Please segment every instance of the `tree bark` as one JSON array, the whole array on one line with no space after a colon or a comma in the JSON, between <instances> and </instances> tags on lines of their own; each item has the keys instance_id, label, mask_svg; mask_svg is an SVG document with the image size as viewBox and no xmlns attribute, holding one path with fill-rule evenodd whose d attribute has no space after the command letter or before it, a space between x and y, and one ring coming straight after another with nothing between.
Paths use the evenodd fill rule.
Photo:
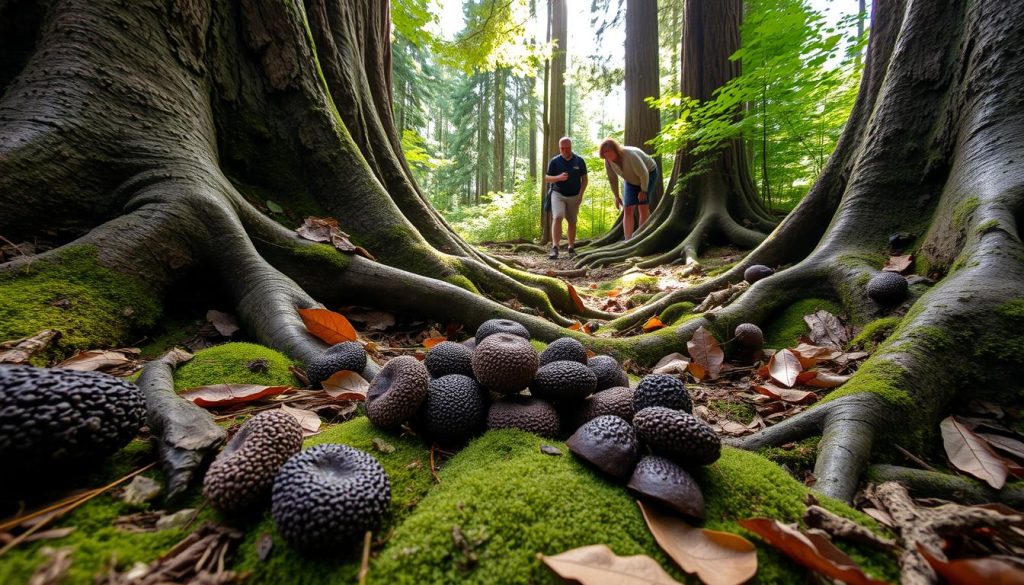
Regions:
<instances>
[{"instance_id":1,"label":"tree bark","mask_svg":"<svg viewBox=\"0 0 1024 585\"><path fill-rule=\"evenodd\" d=\"M546 92L543 149L541 155L542 174L546 174L547 161L558 153L558 140L566 133L566 94L564 82L567 56L567 9L565 0L549 0L549 42L554 44L553 54L550 60L546 77ZM542 210L541 227L541 245L549 243L551 238L551 214ZM542 183L542 193L547 191L548 183Z\"/></svg>"},{"instance_id":2,"label":"tree bark","mask_svg":"<svg viewBox=\"0 0 1024 585\"><path fill-rule=\"evenodd\" d=\"M660 98L659 83L659 60L658 11L657 0L627 0L625 17L626 25L625 50L625 117L624 138L625 144L638 147L653 155L655 150L648 144L660 132L660 119L658 111L646 103L647 98ZM661 171L661 156L655 156L659 170L658 191L662 191ZM649 193L652 210L657 204L656 193Z\"/></svg>"}]
</instances>

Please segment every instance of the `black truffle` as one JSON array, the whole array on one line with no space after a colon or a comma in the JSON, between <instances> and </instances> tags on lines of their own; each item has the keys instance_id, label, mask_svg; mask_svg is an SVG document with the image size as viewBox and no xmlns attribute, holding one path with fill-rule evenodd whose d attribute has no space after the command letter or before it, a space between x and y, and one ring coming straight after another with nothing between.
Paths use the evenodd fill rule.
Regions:
<instances>
[{"instance_id":1,"label":"black truffle","mask_svg":"<svg viewBox=\"0 0 1024 585\"><path fill-rule=\"evenodd\" d=\"M236 433L224 449L215 459L206 473L203 484L203 496L212 507L225 514L238 515L257 510L269 503L271 490L277 473L286 460L301 450L303 438L302 427L293 416L281 410L270 410L258 414L249 419Z\"/></svg>"},{"instance_id":2,"label":"black truffle","mask_svg":"<svg viewBox=\"0 0 1024 585\"><path fill-rule=\"evenodd\" d=\"M591 369L580 363L573 361L555 361L539 368L529 386L530 392L535 397L551 401L578 401L592 394L596 388L597 380Z\"/></svg>"},{"instance_id":3,"label":"black truffle","mask_svg":"<svg viewBox=\"0 0 1024 585\"><path fill-rule=\"evenodd\" d=\"M906 298L908 289L908 283L905 277L899 274L892 272L880 272L870 279L867 285L867 293L870 298L880 305L895 305L901 302Z\"/></svg>"},{"instance_id":4,"label":"black truffle","mask_svg":"<svg viewBox=\"0 0 1024 585\"><path fill-rule=\"evenodd\" d=\"M351 341L335 344L310 360L307 369L307 374L311 387L320 388L323 381L327 380L330 376L339 371L347 370L359 373L363 371L366 366L367 360L366 352L358 342Z\"/></svg>"},{"instance_id":5,"label":"black truffle","mask_svg":"<svg viewBox=\"0 0 1024 585\"><path fill-rule=\"evenodd\" d=\"M635 390L625 386L620 386L602 390L588 397L581 403L571 408L567 408L563 413L563 430L569 431L578 428L585 423L599 416L615 415L631 423L634 415L633 403Z\"/></svg>"},{"instance_id":6,"label":"black truffle","mask_svg":"<svg viewBox=\"0 0 1024 585\"><path fill-rule=\"evenodd\" d=\"M757 325L750 323L742 323L736 327L734 333L737 343L746 348L755 350L760 349L763 345L764 339L762 331Z\"/></svg>"},{"instance_id":7,"label":"black truffle","mask_svg":"<svg viewBox=\"0 0 1024 585\"><path fill-rule=\"evenodd\" d=\"M475 335L475 340L478 345L486 338L496 333L504 333L517 336L527 340L531 339L527 329L519 323L508 319L491 319L481 324L478 328Z\"/></svg>"},{"instance_id":8,"label":"black truffle","mask_svg":"<svg viewBox=\"0 0 1024 585\"><path fill-rule=\"evenodd\" d=\"M701 420L686 412L662 407L651 407L636 411L633 422L638 437L647 444L657 453L670 458L683 466L709 465L720 457L721 441L712 428Z\"/></svg>"},{"instance_id":9,"label":"black truffle","mask_svg":"<svg viewBox=\"0 0 1024 585\"><path fill-rule=\"evenodd\" d=\"M599 391L614 387L624 387L629 385L628 376L617 361L613 357L605 355L598 355L588 359L587 364L595 374L597 378L597 391Z\"/></svg>"},{"instance_id":10,"label":"black truffle","mask_svg":"<svg viewBox=\"0 0 1024 585\"><path fill-rule=\"evenodd\" d=\"M371 381L366 397L366 415L372 424L382 427L395 427L410 419L417 412L426 396L430 377L426 368L413 356L399 356L391 359Z\"/></svg>"},{"instance_id":11,"label":"black truffle","mask_svg":"<svg viewBox=\"0 0 1024 585\"><path fill-rule=\"evenodd\" d=\"M558 413L552 405L540 399L524 396L507 396L491 404L488 412L487 425L488 429L515 428L549 438L554 438L559 434L560 424Z\"/></svg>"},{"instance_id":12,"label":"black truffle","mask_svg":"<svg viewBox=\"0 0 1024 585\"><path fill-rule=\"evenodd\" d=\"M474 376L478 382L488 390L502 394L515 394L526 388L537 372L538 364L537 353L529 342L521 337L504 333L496 333L479 343L473 354L472 365Z\"/></svg>"},{"instance_id":13,"label":"black truffle","mask_svg":"<svg viewBox=\"0 0 1024 585\"><path fill-rule=\"evenodd\" d=\"M106 374L59 369L48 369L25 366L1 366L0 371L0 461L17 469L50 464L86 465L102 459L126 445L140 430L146 418L145 400L138 386Z\"/></svg>"},{"instance_id":14,"label":"black truffle","mask_svg":"<svg viewBox=\"0 0 1024 585\"><path fill-rule=\"evenodd\" d=\"M278 531L291 546L309 553L338 553L337 547L351 547L361 540L366 531L375 529L388 511L391 499L390 481L384 469L376 459L366 452L342 444L321 444L294 455L283 465L274 482L272 493L272 515Z\"/></svg>"},{"instance_id":15,"label":"black truffle","mask_svg":"<svg viewBox=\"0 0 1024 585\"><path fill-rule=\"evenodd\" d=\"M774 274L776 272L771 268L764 265L753 265L744 270L744 280L751 284L768 277Z\"/></svg>"},{"instance_id":16,"label":"black truffle","mask_svg":"<svg viewBox=\"0 0 1024 585\"><path fill-rule=\"evenodd\" d=\"M641 459L635 468L627 486L629 490L640 496L664 505L697 520L703 520L705 516L705 502L701 491L695 480L680 466L665 458L657 456L648 456Z\"/></svg>"},{"instance_id":17,"label":"black truffle","mask_svg":"<svg viewBox=\"0 0 1024 585\"><path fill-rule=\"evenodd\" d=\"M657 406L692 412L692 402L684 382L680 379L674 376L666 374L652 374L644 377L639 384L634 395L634 411L638 412L646 407Z\"/></svg>"},{"instance_id":18,"label":"black truffle","mask_svg":"<svg viewBox=\"0 0 1024 585\"><path fill-rule=\"evenodd\" d=\"M472 377L472 358L473 350L462 344L449 341L445 341L436 345L428 351L424 360L424 364L431 376L437 378L452 374L459 374Z\"/></svg>"},{"instance_id":19,"label":"black truffle","mask_svg":"<svg viewBox=\"0 0 1024 585\"><path fill-rule=\"evenodd\" d=\"M588 362L587 352L584 346L578 341L572 338L565 337L554 340L541 352L539 359L540 366L543 366L556 361L568 361L577 362L586 365Z\"/></svg>"},{"instance_id":20,"label":"black truffle","mask_svg":"<svg viewBox=\"0 0 1024 585\"><path fill-rule=\"evenodd\" d=\"M567 445L572 452L598 469L617 479L624 479L630 475L638 458L638 443L633 427L622 418L611 415L596 417L582 426L568 439Z\"/></svg>"},{"instance_id":21,"label":"black truffle","mask_svg":"<svg viewBox=\"0 0 1024 585\"><path fill-rule=\"evenodd\" d=\"M488 411L488 400L484 391L475 380L467 376L458 374L451 374L434 379L430 383L427 397L422 410L422 425L430 436L443 443L456 444L468 440L484 430Z\"/></svg>"}]
</instances>

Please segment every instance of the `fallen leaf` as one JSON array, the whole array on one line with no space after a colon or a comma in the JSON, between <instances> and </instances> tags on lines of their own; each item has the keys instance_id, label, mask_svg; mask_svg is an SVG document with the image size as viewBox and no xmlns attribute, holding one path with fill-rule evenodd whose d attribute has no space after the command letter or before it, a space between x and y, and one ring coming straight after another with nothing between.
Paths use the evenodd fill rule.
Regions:
<instances>
[{"instance_id":1,"label":"fallen leaf","mask_svg":"<svg viewBox=\"0 0 1024 585\"><path fill-rule=\"evenodd\" d=\"M134 355L138 355L138 350L134 350L133 355L129 355L129 353L124 351L110 350L89 350L76 353L70 358L58 364L55 367L79 371L96 371L105 369L130 363L134 360Z\"/></svg>"},{"instance_id":2,"label":"fallen leaf","mask_svg":"<svg viewBox=\"0 0 1024 585\"><path fill-rule=\"evenodd\" d=\"M886 582L872 579L863 573L856 563L832 545L824 546L821 539L813 540L808 536L771 518L752 518L738 521L740 525L756 534L766 542L799 564L811 570L831 578L843 581L849 585L881 585Z\"/></svg>"},{"instance_id":3,"label":"fallen leaf","mask_svg":"<svg viewBox=\"0 0 1024 585\"><path fill-rule=\"evenodd\" d=\"M258 558L263 563L269 556L273 546L273 538L269 532L264 532L259 537L256 545Z\"/></svg>"},{"instance_id":4,"label":"fallen leaf","mask_svg":"<svg viewBox=\"0 0 1024 585\"><path fill-rule=\"evenodd\" d=\"M984 433L977 433L981 437L996 449L1024 460L1024 442L1006 436Z\"/></svg>"},{"instance_id":5,"label":"fallen leaf","mask_svg":"<svg viewBox=\"0 0 1024 585\"><path fill-rule=\"evenodd\" d=\"M275 202L271 200L267 200L266 205L269 210L274 213L284 213L284 209L280 205Z\"/></svg>"},{"instance_id":6,"label":"fallen leaf","mask_svg":"<svg viewBox=\"0 0 1024 585\"><path fill-rule=\"evenodd\" d=\"M582 331L583 327L581 323L577 321L574 321L568 328L568 329L576 331Z\"/></svg>"},{"instance_id":7,"label":"fallen leaf","mask_svg":"<svg viewBox=\"0 0 1024 585\"><path fill-rule=\"evenodd\" d=\"M337 221L333 218L326 218L308 217L304 219L303 225L296 229L297 234L308 240L319 242L328 243L342 252L361 255L371 260L376 259L363 248L352 244L349 240L348 234L340 231Z\"/></svg>"},{"instance_id":8,"label":"fallen leaf","mask_svg":"<svg viewBox=\"0 0 1024 585\"><path fill-rule=\"evenodd\" d=\"M647 320L642 327L643 332L649 332L657 330L666 327L666 326L656 315Z\"/></svg>"},{"instance_id":9,"label":"fallen leaf","mask_svg":"<svg viewBox=\"0 0 1024 585\"><path fill-rule=\"evenodd\" d=\"M798 357L790 349L783 349L772 356L768 364L769 374L771 378L780 384L787 387L792 387L796 382L798 376L803 368Z\"/></svg>"},{"instance_id":10,"label":"fallen leaf","mask_svg":"<svg viewBox=\"0 0 1024 585\"><path fill-rule=\"evenodd\" d=\"M694 363L698 364L705 370L708 377L714 379L718 374L724 360L724 353L715 337L701 325L694 333L693 337L687 343L687 349Z\"/></svg>"},{"instance_id":11,"label":"fallen leaf","mask_svg":"<svg viewBox=\"0 0 1024 585\"><path fill-rule=\"evenodd\" d=\"M994 558L977 558L949 560L943 560L921 543L918 543L918 550L934 571L947 583L951 585L1008 584L1019 584L1024 583L1024 567L1005 560Z\"/></svg>"},{"instance_id":12,"label":"fallen leaf","mask_svg":"<svg viewBox=\"0 0 1024 585\"><path fill-rule=\"evenodd\" d=\"M331 375L328 379L323 381L321 384L326 394L335 399L340 400L346 400L361 401L365 400L369 387L369 383L358 373L347 370L341 370Z\"/></svg>"},{"instance_id":13,"label":"fallen leaf","mask_svg":"<svg viewBox=\"0 0 1024 585\"><path fill-rule=\"evenodd\" d=\"M565 283L567 288L568 293L577 311L581 313L585 311L585 306L575 289L570 283Z\"/></svg>"},{"instance_id":14,"label":"fallen leaf","mask_svg":"<svg viewBox=\"0 0 1024 585\"><path fill-rule=\"evenodd\" d=\"M292 407L282 403L281 410L293 416L299 423L302 428L304 438L318 434L322 422L319 416L314 412L308 410Z\"/></svg>"},{"instance_id":15,"label":"fallen leaf","mask_svg":"<svg viewBox=\"0 0 1024 585\"><path fill-rule=\"evenodd\" d=\"M901 273L907 270L913 263L913 255L905 255L903 256L890 256L882 268L882 271Z\"/></svg>"},{"instance_id":16,"label":"fallen leaf","mask_svg":"<svg viewBox=\"0 0 1024 585\"><path fill-rule=\"evenodd\" d=\"M540 452L547 455L552 456L562 456L563 454L561 450L554 446L545 444L540 444Z\"/></svg>"},{"instance_id":17,"label":"fallen leaf","mask_svg":"<svg viewBox=\"0 0 1024 585\"><path fill-rule=\"evenodd\" d=\"M687 369L695 378L699 380L703 380L707 372L705 368L701 365L695 362L690 362Z\"/></svg>"},{"instance_id":18,"label":"fallen leaf","mask_svg":"<svg viewBox=\"0 0 1024 585\"><path fill-rule=\"evenodd\" d=\"M661 548L687 573L695 574L705 585L736 585L746 582L756 574L758 566L756 548L753 543L738 535L694 527L654 506L645 506L642 502L638 502L647 525Z\"/></svg>"},{"instance_id":19,"label":"fallen leaf","mask_svg":"<svg viewBox=\"0 0 1024 585\"><path fill-rule=\"evenodd\" d=\"M619 295L621 291L619 288L614 288L616 289L609 290L607 294L608 297L613 298L619 296Z\"/></svg>"},{"instance_id":20,"label":"fallen leaf","mask_svg":"<svg viewBox=\"0 0 1024 585\"><path fill-rule=\"evenodd\" d=\"M720 429L722 434L735 437L744 436L752 433L754 431L747 426L735 421L727 420L721 420L715 423Z\"/></svg>"},{"instance_id":21,"label":"fallen leaf","mask_svg":"<svg viewBox=\"0 0 1024 585\"><path fill-rule=\"evenodd\" d=\"M599 544L573 549L554 556L539 555L542 561L554 572L565 579L573 579L584 585L665 585L678 583L651 558L644 555L625 557L617 556L607 545Z\"/></svg>"},{"instance_id":22,"label":"fallen leaf","mask_svg":"<svg viewBox=\"0 0 1024 585\"><path fill-rule=\"evenodd\" d=\"M246 403L278 395L290 390L290 386L266 386L247 384L219 384L189 389L179 395L201 407L221 407Z\"/></svg>"},{"instance_id":23,"label":"fallen leaf","mask_svg":"<svg viewBox=\"0 0 1024 585\"><path fill-rule=\"evenodd\" d=\"M804 316L804 320L810 329L808 336L812 344L841 349L850 339L850 332L840 321L836 316L824 310L818 310L814 314Z\"/></svg>"},{"instance_id":24,"label":"fallen leaf","mask_svg":"<svg viewBox=\"0 0 1024 585\"><path fill-rule=\"evenodd\" d=\"M356 332L347 318L335 312L325 309L313 308L315 309L299 309L298 311L308 331L319 339L331 345L346 341L354 341L358 338Z\"/></svg>"},{"instance_id":25,"label":"fallen leaf","mask_svg":"<svg viewBox=\"0 0 1024 585\"><path fill-rule=\"evenodd\" d=\"M796 354L804 368L809 368L814 366L821 361L826 361L835 359L843 353L835 348L821 346L805 343L801 343L796 347L790 350Z\"/></svg>"},{"instance_id":26,"label":"fallen leaf","mask_svg":"<svg viewBox=\"0 0 1024 585\"><path fill-rule=\"evenodd\" d=\"M372 330L382 331L396 324L396 320L393 314L382 311L364 311L352 312L346 311L348 318L352 321L363 323L367 329Z\"/></svg>"},{"instance_id":27,"label":"fallen leaf","mask_svg":"<svg viewBox=\"0 0 1024 585\"><path fill-rule=\"evenodd\" d=\"M438 336L436 337L432 337L425 339L422 343L423 347L429 349L447 340L447 338L443 336Z\"/></svg>"},{"instance_id":28,"label":"fallen leaf","mask_svg":"<svg viewBox=\"0 0 1024 585\"><path fill-rule=\"evenodd\" d=\"M1008 471L1006 463L992 451L987 442L951 416L941 422L940 427L945 450L950 461L956 468L984 481L997 490L1001 489L1005 483Z\"/></svg>"},{"instance_id":29,"label":"fallen leaf","mask_svg":"<svg viewBox=\"0 0 1024 585\"><path fill-rule=\"evenodd\" d=\"M780 388L768 383L753 385L754 390L759 393L766 396L789 403L798 404L810 404L816 402L818 398L814 392L805 391L792 389Z\"/></svg>"},{"instance_id":30,"label":"fallen leaf","mask_svg":"<svg viewBox=\"0 0 1024 585\"><path fill-rule=\"evenodd\" d=\"M689 359L681 353L677 352L667 355L660 359L651 371L656 374L672 374L681 375L685 373L690 363Z\"/></svg>"},{"instance_id":31,"label":"fallen leaf","mask_svg":"<svg viewBox=\"0 0 1024 585\"><path fill-rule=\"evenodd\" d=\"M803 383L810 386L822 388L835 388L847 382L853 375L839 375L832 372L819 370L814 371L815 375Z\"/></svg>"},{"instance_id":32,"label":"fallen leaf","mask_svg":"<svg viewBox=\"0 0 1024 585\"><path fill-rule=\"evenodd\" d=\"M208 310L206 314L207 321L211 323L220 335L226 337L230 337L240 329L236 319L230 314L215 310Z\"/></svg>"}]
</instances>

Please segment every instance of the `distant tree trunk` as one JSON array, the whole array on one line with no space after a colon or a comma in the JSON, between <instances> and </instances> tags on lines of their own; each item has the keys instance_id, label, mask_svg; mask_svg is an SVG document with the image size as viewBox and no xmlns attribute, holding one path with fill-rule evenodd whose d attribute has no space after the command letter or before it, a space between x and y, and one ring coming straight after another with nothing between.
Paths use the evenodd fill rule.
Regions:
<instances>
[{"instance_id":1,"label":"distant tree trunk","mask_svg":"<svg viewBox=\"0 0 1024 585\"><path fill-rule=\"evenodd\" d=\"M535 181L537 176L538 169L537 152L537 119L538 113L537 109L536 88L537 83L536 78L527 77L528 85L528 91L526 92L528 103L529 127L528 158L529 178ZM536 18L536 0L530 0L530 9L531 19ZM531 48L536 45L536 37L532 32L530 42ZM545 66L543 78L545 86L547 82L547 67Z\"/></svg>"},{"instance_id":2,"label":"distant tree trunk","mask_svg":"<svg viewBox=\"0 0 1024 585\"><path fill-rule=\"evenodd\" d=\"M479 75L480 99L477 110L478 114L477 121L477 143L476 147L477 165L477 178L475 194L475 204L479 205L482 201L483 196L487 193L490 186L489 181L489 167L486 155L489 150L489 133L492 114L490 106L491 90L491 85L488 78L488 74L484 73Z\"/></svg>"},{"instance_id":3,"label":"distant tree trunk","mask_svg":"<svg viewBox=\"0 0 1024 585\"><path fill-rule=\"evenodd\" d=\"M493 74L493 116L494 124L492 157L493 155L492 190L496 192L504 192L505 163L505 70L497 69Z\"/></svg>"},{"instance_id":4,"label":"distant tree trunk","mask_svg":"<svg viewBox=\"0 0 1024 585\"><path fill-rule=\"evenodd\" d=\"M625 50L625 119L624 140L627 145L636 146L653 155L654 149L648 143L657 135L661 128L658 110L648 105L646 99L660 97L659 82L659 60L658 11L657 0L627 0L625 18L626 23ZM657 200L650 200L652 210L657 206ZM659 174L658 191L664 187ZM661 157L657 156L658 169L662 168Z\"/></svg>"},{"instance_id":5,"label":"distant tree trunk","mask_svg":"<svg viewBox=\"0 0 1024 585\"><path fill-rule=\"evenodd\" d=\"M542 167L546 166L546 161L558 153L558 140L566 133L566 95L564 82L567 54L567 9L565 0L549 0L550 41L556 45L551 59L547 79L544 139L544 147L540 157ZM542 210L541 227L541 244L550 243L550 228L551 222L550 213ZM543 191L547 191L547 184L542 184Z\"/></svg>"}]
</instances>

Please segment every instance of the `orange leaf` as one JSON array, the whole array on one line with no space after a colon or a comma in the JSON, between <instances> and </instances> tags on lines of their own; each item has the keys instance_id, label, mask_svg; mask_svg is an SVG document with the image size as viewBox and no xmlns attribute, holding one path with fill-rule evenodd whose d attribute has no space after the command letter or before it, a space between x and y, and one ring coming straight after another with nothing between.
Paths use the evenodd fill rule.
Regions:
<instances>
[{"instance_id":1,"label":"orange leaf","mask_svg":"<svg viewBox=\"0 0 1024 585\"><path fill-rule=\"evenodd\" d=\"M345 316L329 310L316 308L314 309L299 309L299 313L308 331L321 340L331 345L346 341L355 341L357 337L356 331Z\"/></svg>"},{"instance_id":2,"label":"orange leaf","mask_svg":"<svg viewBox=\"0 0 1024 585\"><path fill-rule=\"evenodd\" d=\"M619 296L621 290L618 288L607 291L607 296L613 298Z\"/></svg>"},{"instance_id":3,"label":"orange leaf","mask_svg":"<svg viewBox=\"0 0 1024 585\"><path fill-rule=\"evenodd\" d=\"M666 326L657 316L652 316L642 327L643 332L649 332L663 328Z\"/></svg>"},{"instance_id":4,"label":"orange leaf","mask_svg":"<svg viewBox=\"0 0 1024 585\"><path fill-rule=\"evenodd\" d=\"M617 556L610 548L602 544L598 544L573 549L554 556L539 555L540 559L553 571L564 579L574 580L584 585L601 585L613 583L621 585L669 585L678 583L660 567L656 561L644 555L636 555L628 557Z\"/></svg>"},{"instance_id":5,"label":"orange leaf","mask_svg":"<svg viewBox=\"0 0 1024 585\"><path fill-rule=\"evenodd\" d=\"M324 380L321 384L326 394L335 399L342 400L360 401L365 400L369 387L369 383L359 374L355 372L347 370L344 370L333 373L328 379Z\"/></svg>"},{"instance_id":6,"label":"orange leaf","mask_svg":"<svg viewBox=\"0 0 1024 585\"><path fill-rule=\"evenodd\" d=\"M308 437L318 434L322 422L319 416L314 412L308 410L291 407L285 404L281 404L281 409L295 418L302 428L303 437Z\"/></svg>"},{"instance_id":7,"label":"orange leaf","mask_svg":"<svg viewBox=\"0 0 1024 585\"><path fill-rule=\"evenodd\" d=\"M687 344L687 349L695 364L702 366L709 378L714 379L718 374L724 360L724 353L715 337L701 325L694 333L692 338Z\"/></svg>"},{"instance_id":8,"label":"orange leaf","mask_svg":"<svg viewBox=\"0 0 1024 585\"><path fill-rule=\"evenodd\" d=\"M202 407L221 407L246 403L281 394L289 390L290 386L266 386L247 384L219 384L194 388L181 393L182 397L189 400Z\"/></svg>"},{"instance_id":9,"label":"orange leaf","mask_svg":"<svg viewBox=\"0 0 1024 585\"><path fill-rule=\"evenodd\" d=\"M772 356L769 362L768 367L771 378L780 384L787 387L792 387L796 382L797 377L803 369L799 359L795 353L788 349L783 349Z\"/></svg>"},{"instance_id":10,"label":"orange leaf","mask_svg":"<svg viewBox=\"0 0 1024 585\"><path fill-rule=\"evenodd\" d=\"M1024 570L1018 565L996 558L975 558L946 561L939 558L925 546L919 543L918 550L934 571L940 575L944 581L952 585L975 585L981 583L1024 583Z\"/></svg>"},{"instance_id":11,"label":"orange leaf","mask_svg":"<svg viewBox=\"0 0 1024 585\"><path fill-rule=\"evenodd\" d=\"M886 262L881 271L888 271L897 273L901 273L907 270L913 263L913 255L906 255L902 256L891 256Z\"/></svg>"},{"instance_id":12,"label":"orange leaf","mask_svg":"<svg viewBox=\"0 0 1024 585\"><path fill-rule=\"evenodd\" d=\"M437 337L431 337L424 340L422 344L425 348L429 349L447 340L447 338L443 336L439 336Z\"/></svg>"},{"instance_id":13,"label":"orange leaf","mask_svg":"<svg viewBox=\"0 0 1024 585\"><path fill-rule=\"evenodd\" d=\"M804 382L806 384L814 387L825 388L832 388L840 386L850 379L853 375L839 375L832 372L824 371L814 371L815 375Z\"/></svg>"},{"instance_id":14,"label":"orange leaf","mask_svg":"<svg viewBox=\"0 0 1024 585\"><path fill-rule=\"evenodd\" d=\"M707 373L705 368L701 365L695 362L690 362L687 367L687 369L695 378L702 381Z\"/></svg>"},{"instance_id":15,"label":"orange leaf","mask_svg":"<svg viewBox=\"0 0 1024 585\"><path fill-rule=\"evenodd\" d=\"M818 397L814 392L803 391L791 389L780 388L768 383L753 386L755 391L759 393L777 400L781 400L785 402L797 404L808 404L816 402Z\"/></svg>"},{"instance_id":16,"label":"orange leaf","mask_svg":"<svg viewBox=\"0 0 1024 585\"><path fill-rule=\"evenodd\" d=\"M992 451L987 442L965 426L952 417L948 417L941 422L940 427L945 450L950 461L956 468L984 481L997 490L1001 489L1005 483L1008 471L1006 463Z\"/></svg>"},{"instance_id":17,"label":"orange leaf","mask_svg":"<svg viewBox=\"0 0 1024 585\"><path fill-rule=\"evenodd\" d=\"M572 301L578 312L582 313L586 308L578 294L573 286L569 283L565 283L567 288L568 293Z\"/></svg>"},{"instance_id":18,"label":"orange leaf","mask_svg":"<svg viewBox=\"0 0 1024 585\"><path fill-rule=\"evenodd\" d=\"M583 327L581 323L577 321L574 321L568 328L568 329L576 331L580 331L584 328Z\"/></svg>"}]
</instances>

